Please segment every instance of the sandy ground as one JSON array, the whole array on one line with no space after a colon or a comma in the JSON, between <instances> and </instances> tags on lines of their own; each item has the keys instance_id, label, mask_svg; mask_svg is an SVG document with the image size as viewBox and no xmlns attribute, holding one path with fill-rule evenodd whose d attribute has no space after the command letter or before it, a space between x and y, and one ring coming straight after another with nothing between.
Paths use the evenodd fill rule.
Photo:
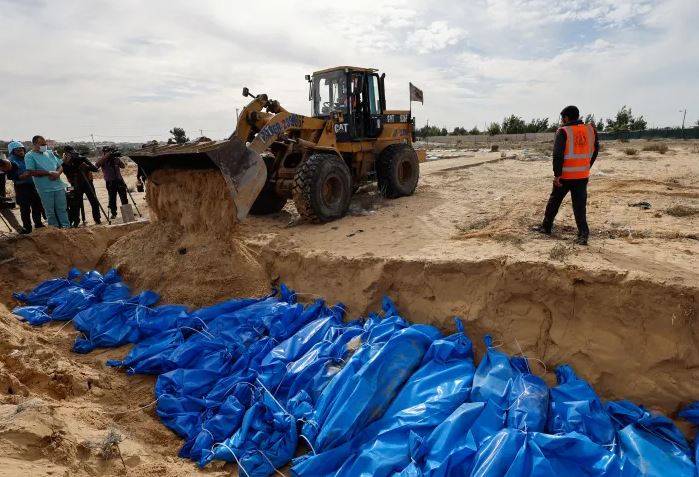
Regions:
<instances>
[{"instance_id":1,"label":"sandy ground","mask_svg":"<svg viewBox=\"0 0 699 477\"><path fill-rule=\"evenodd\" d=\"M557 219L553 237L549 238L530 231L530 226L540 224L551 187L552 171L548 144L503 145L500 152L447 149L432 149L429 156L440 159L422 164L418 191L414 197L383 201L373 191L365 192L355 199L350 217L321 227L298 223L292 203L280 215L249 220L242 226L249 237L265 242L271 239L287 248L335 254L350 257L394 257L435 260L482 259L504 256L520 260L554 261L594 269L614 269L646 274L656 280L673 280L697 287L699 282L699 144L690 142L670 144L668 153L642 152L642 148L656 142L634 141L628 143L605 143L590 180L587 218L591 229L590 247L573 246L576 230L569 197L564 201ZM667 211L676 206L688 207L693 215L677 217ZM651 204L649 211L630 205L645 201ZM626 155L622 150L629 148L639 150L636 156Z\"/></svg>"},{"instance_id":2,"label":"sandy ground","mask_svg":"<svg viewBox=\"0 0 699 477\"><path fill-rule=\"evenodd\" d=\"M26 237L8 236L0 240L0 302L12 307L10 293L63 273L71 265L105 268L114 264L135 271L134 280L164 281L163 277L135 270L141 259L160 260L154 268L191 266L194 272L177 276L196 292L199 283L210 287L201 303L218 299L222 289L233 295L242 286L233 279L207 283L205 273L191 261L224 246L220 267L256 258L271 279L285 281L311 299L315 296L346 302L353 317L376 307L384 293L392 296L408 318L449 328L451 315L463 316L480 353L479 339L490 331L505 351L519 352L541 361L540 373L552 384L554 365L569 361L606 399L629 398L670 414L699 396L699 352L696 348L699 307L699 226L699 144L672 142L666 154L640 151L652 142L605 143L590 183L589 215L592 236L589 248L574 246L575 230L569 199L564 202L553 237L542 237L528 230L539 221L551 186L550 144L502 144L500 153L463 149L432 149L433 160L422 165L419 189L414 197L383 201L369 185L353 201L350 216L326 225L301 224L291 204L275 216L250 218L237 227L233 246L214 231L188 230L189 222L171 222L159 232L149 230L158 223L92 227L66 231L41 230ZM176 457L181 441L158 422L153 409L152 378L128 378L103 364L106 359L126 354L126 349L99 351L82 357L69 352L75 334L69 326L51 325L35 330L21 324L0 306L0 475L97 476L230 475L232 468L218 464L204 471ZM182 255L178 241L202 250ZM181 288L172 294L195 303ZM628 205L649 201L649 211ZM622 151L629 147L641 152L632 156ZM206 203L207 191L195 199ZM126 181L134 186L133 170ZM101 179L95 182L105 197ZM134 193L141 207L143 195ZM137 244L153 240L139 250Z\"/></svg>"}]
</instances>

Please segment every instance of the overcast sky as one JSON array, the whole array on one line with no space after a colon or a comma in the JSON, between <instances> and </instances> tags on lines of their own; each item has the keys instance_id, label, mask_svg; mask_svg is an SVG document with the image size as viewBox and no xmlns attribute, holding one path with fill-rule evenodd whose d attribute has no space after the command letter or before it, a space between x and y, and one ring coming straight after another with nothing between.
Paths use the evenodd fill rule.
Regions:
<instances>
[{"instance_id":1,"label":"overcast sky","mask_svg":"<svg viewBox=\"0 0 699 477\"><path fill-rule=\"evenodd\" d=\"M0 0L2 15L0 77L0 139L26 139L37 133L60 140L87 139L92 132L98 140L135 141L166 138L171 127L183 126L190 136L226 137L235 127L235 110L246 103L240 93L243 86L277 99L290 111L310 114L305 73L336 65L372 66L386 72L388 107L408 108L408 81L424 89L425 105L413 105L418 124L474 127L513 113L525 117L555 117L565 104L577 104L582 112L607 117L626 104L645 116L651 126L679 125L686 106L688 124L699 120L699 0L439 0L262 1Z\"/></svg>"}]
</instances>

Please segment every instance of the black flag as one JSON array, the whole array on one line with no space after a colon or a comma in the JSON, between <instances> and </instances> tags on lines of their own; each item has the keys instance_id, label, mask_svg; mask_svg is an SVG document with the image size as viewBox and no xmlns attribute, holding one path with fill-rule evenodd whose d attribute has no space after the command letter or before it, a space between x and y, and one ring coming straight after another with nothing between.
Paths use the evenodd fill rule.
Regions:
<instances>
[{"instance_id":1,"label":"black flag","mask_svg":"<svg viewBox=\"0 0 699 477\"><path fill-rule=\"evenodd\" d=\"M411 83L409 83L410 87L410 101L421 102L419 103L424 104L424 102L423 91L415 86Z\"/></svg>"}]
</instances>

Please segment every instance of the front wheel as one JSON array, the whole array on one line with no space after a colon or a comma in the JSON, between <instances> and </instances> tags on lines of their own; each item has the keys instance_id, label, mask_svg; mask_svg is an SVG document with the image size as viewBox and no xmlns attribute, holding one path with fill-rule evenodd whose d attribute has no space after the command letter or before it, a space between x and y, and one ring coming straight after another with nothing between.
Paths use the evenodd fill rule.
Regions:
<instances>
[{"instance_id":1,"label":"front wheel","mask_svg":"<svg viewBox=\"0 0 699 477\"><path fill-rule=\"evenodd\" d=\"M419 162L415 151L409 144L393 144L384 149L375 164L379 190L388 198L394 198L412 195L416 189L419 176Z\"/></svg>"},{"instance_id":2,"label":"front wheel","mask_svg":"<svg viewBox=\"0 0 699 477\"><path fill-rule=\"evenodd\" d=\"M334 154L322 153L314 153L299 168L295 177L293 189L293 196L296 207L301 217L315 223L328 222L342 217L346 214L349 207L352 191L351 187L352 179L350 171L343 159Z\"/></svg>"}]
</instances>

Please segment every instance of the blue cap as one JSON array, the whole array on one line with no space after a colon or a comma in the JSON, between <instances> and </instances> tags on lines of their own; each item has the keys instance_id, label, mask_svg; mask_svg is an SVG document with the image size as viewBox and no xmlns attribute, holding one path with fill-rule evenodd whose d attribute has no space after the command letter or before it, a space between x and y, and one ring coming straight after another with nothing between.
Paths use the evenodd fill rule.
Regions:
<instances>
[{"instance_id":1,"label":"blue cap","mask_svg":"<svg viewBox=\"0 0 699 477\"><path fill-rule=\"evenodd\" d=\"M12 154L15 149L22 148L24 149L25 147L21 142L17 141L13 141L8 144L8 150L9 154Z\"/></svg>"}]
</instances>

